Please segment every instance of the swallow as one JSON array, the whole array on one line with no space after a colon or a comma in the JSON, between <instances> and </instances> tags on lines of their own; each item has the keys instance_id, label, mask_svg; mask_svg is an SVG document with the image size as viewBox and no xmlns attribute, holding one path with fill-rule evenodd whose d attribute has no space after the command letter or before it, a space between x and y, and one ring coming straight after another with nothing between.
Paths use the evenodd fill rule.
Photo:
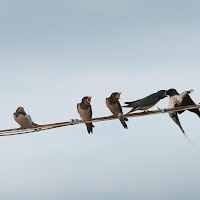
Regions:
<instances>
[{"instance_id":1,"label":"swallow","mask_svg":"<svg viewBox=\"0 0 200 200\"><path fill-rule=\"evenodd\" d=\"M86 96L85 98L84 96L82 100L80 104L79 102L77 105L77 110L82 120L84 120L91 119L92 117L92 108L90 104L91 102L91 97ZM93 133L93 127L94 127L92 123L85 123L87 128L87 130L89 134L92 133Z\"/></svg>"},{"instance_id":2,"label":"swallow","mask_svg":"<svg viewBox=\"0 0 200 200\"><path fill-rule=\"evenodd\" d=\"M16 122L20 125L22 129L25 128L30 128L35 126L39 124L34 123L31 118L30 115L26 114L26 113L23 107L18 107L16 111L13 115Z\"/></svg>"},{"instance_id":3,"label":"swallow","mask_svg":"<svg viewBox=\"0 0 200 200\"><path fill-rule=\"evenodd\" d=\"M196 105L194 101L191 98L187 92L185 93L187 94L183 93L182 92L182 97L184 94L184 99L183 97L181 102L179 102L178 106L185 106L192 105ZM177 97L175 96L180 94L174 89L169 89L166 93L171 99L171 97L175 98ZM198 108L194 109L189 109L187 110L196 114L200 117L200 112ZM182 114L185 110L181 111L178 111L178 114ZM177 107L176 105L175 107ZM173 97L174 96L176 97Z\"/></svg>"},{"instance_id":4,"label":"swallow","mask_svg":"<svg viewBox=\"0 0 200 200\"><path fill-rule=\"evenodd\" d=\"M166 90L161 90L157 92L150 95L146 97L145 98L130 102L125 102L125 104L129 104L122 107L132 107L132 110L127 113L128 114L134 111L139 110L146 110L152 107L162 99L166 97L167 97L166 92Z\"/></svg>"},{"instance_id":5,"label":"swallow","mask_svg":"<svg viewBox=\"0 0 200 200\"><path fill-rule=\"evenodd\" d=\"M113 92L109 98L106 98L106 104L109 109L113 114L115 116L119 116L117 115L121 113L122 115L123 113L122 108L120 103L119 101L121 93L114 92L114 94ZM129 121L127 120L129 119L121 117L119 120L120 120L122 124L125 129L128 129L128 127L125 121Z\"/></svg>"},{"instance_id":6,"label":"swallow","mask_svg":"<svg viewBox=\"0 0 200 200\"><path fill-rule=\"evenodd\" d=\"M183 92L180 94L174 89L168 89L170 90L166 91L166 95L170 96L169 104L169 108L173 108L185 105L193 105L195 104L191 98L190 99L189 93L193 90ZM188 138L184 130L185 129L183 129L178 117L178 113L182 114L182 111L177 111L179 112L170 112L169 115L172 119L179 127L187 139L188 139ZM190 111L192 111L191 109ZM192 103L194 104L191 104Z\"/></svg>"}]
</instances>

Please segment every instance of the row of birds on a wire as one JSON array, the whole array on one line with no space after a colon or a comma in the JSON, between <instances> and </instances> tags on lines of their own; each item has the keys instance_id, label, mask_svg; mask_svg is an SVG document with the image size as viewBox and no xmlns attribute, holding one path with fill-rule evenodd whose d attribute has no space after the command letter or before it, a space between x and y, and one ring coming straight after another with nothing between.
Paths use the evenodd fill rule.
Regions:
<instances>
[{"instance_id":1,"label":"row of birds on a wire","mask_svg":"<svg viewBox=\"0 0 200 200\"><path fill-rule=\"evenodd\" d=\"M131 108L129 112L124 115L126 115L137 110L141 110L146 111L152 107L156 104L162 99L168 96L170 97L169 104L169 108L173 108L181 106L196 105L189 95L192 90L186 91L180 94L175 89L171 89L167 90L160 90L157 92L149 95L141 99L128 102L125 102L125 106L121 106L119 101L121 93L117 92L112 93L109 98L106 98L106 104L109 109L113 115L111 116L119 116L120 113L123 116L118 119L126 130L128 128L127 123L128 119L124 116L122 111L122 107ZM16 111L13 115L16 122L20 125L22 129L26 128L30 128L36 126L37 124L33 122L30 116L25 111L23 107L18 107ZM86 96L82 98L82 102L77 104L77 110L82 120L87 120L92 118L91 96ZM183 129L179 120L178 115L184 112L185 110L181 111L168 113L173 120L179 127L184 134L186 133ZM91 122L85 123L89 134L94 132L93 131L94 126ZM198 108L194 109L189 109L190 112L196 113L200 118L200 112Z\"/></svg>"}]
</instances>

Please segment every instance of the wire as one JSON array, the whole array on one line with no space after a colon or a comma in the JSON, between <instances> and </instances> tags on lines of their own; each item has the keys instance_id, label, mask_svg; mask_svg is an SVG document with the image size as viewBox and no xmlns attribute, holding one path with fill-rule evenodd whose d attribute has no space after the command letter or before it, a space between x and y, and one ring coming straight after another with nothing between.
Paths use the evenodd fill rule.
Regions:
<instances>
[{"instance_id":1,"label":"wire","mask_svg":"<svg viewBox=\"0 0 200 200\"><path fill-rule=\"evenodd\" d=\"M64 122L55 123L42 125L37 125L33 127L24 129L18 128L12 129L0 130L0 136L9 136L25 134L29 133L38 132L51 129L58 128L66 126L75 125L84 123L97 122L103 121L114 120L119 119L123 117L128 117L126 118L135 117L146 116L150 115L175 112L184 110L200 108L200 104L198 105L184 106L173 108L163 109L159 109L157 110L140 112L121 115L115 116L110 116L95 118L90 119L86 120L72 119L70 121Z\"/></svg>"}]
</instances>

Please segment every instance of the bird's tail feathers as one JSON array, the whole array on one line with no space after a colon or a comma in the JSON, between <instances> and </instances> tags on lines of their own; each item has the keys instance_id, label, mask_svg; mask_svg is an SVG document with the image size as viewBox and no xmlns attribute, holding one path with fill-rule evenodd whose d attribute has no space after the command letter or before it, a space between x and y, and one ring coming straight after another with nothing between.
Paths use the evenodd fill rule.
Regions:
<instances>
[{"instance_id":1,"label":"bird's tail feathers","mask_svg":"<svg viewBox=\"0 0 200 200\"><path fill-rule=\"evenodd\" d=\"M122 124L125 129L128 129L128 127L124 119L122 118L120 118L120 120Z\"/></svg>"},{"instance_id":2,"label":"bird's tail feathers","mask_svg":"<svg viewBox=\"0 0 200 200\"><path fill-rule=\"evenodd\" d=\"M33 126L39 125L33 122L32 123Z\"/></svg>"},{"instance_id":3,"label":"bird's tail feathers","mask_svg":"<svg viewBox=\"0 0 200 200\"><path fill-rule=\"evenodd\" d=\"M186 138L189 142L190 143L193 145L192 140L188 137L186 133L185 132L183 133Z\"/></svg>"},{"instance_id":4,"label":"bird's tail feathers","mask_svg":"<svg viewBox=\"0 0 200 200\"><path fill-rule=\"evenodd\" d=\"M182 127L180 123L178 125L181 130L188 141L192 144L193 144L191 140L187 135Z\"/></svg>"},{"instance_id":5,"label":"bird's tail feathers","mask_svg":"<svg viewBox=\"0 0 200 200\"><path fill-rule=\"evenodd\" d=\"M197 109L193 109L187 110L196 114L200 117L200 111L197 107Z\"/></svg>"},{"instance_id":6,"label":"bird's tail feathers","mask_svg":"<svg viewBox=\"0 0 200 200\"><path fill-rule=\"evenodd\" d=\"M177 124L183 133L184 135L185 133L185 132L180 123L181 122L177 123Z\"/></svg>"},{"instance_id":7,"label":"bird's tail feathers","mask_svg":"<svg viewBox=\"0 0 200 200\"><path fill-rule=\"evenodd\" d=\"M86 123L87 130L89 134L92 133L93 135L93 129L94 125L91 123Z\"/></svg>"},{"instance_id":8,"label":"bird's tail feathers","mask_svg":"<svg viewBox=\"0 0 200 200\"><path fill-rule=\"evenodd\" d=\"M124 118L124 121L128 121L128 118Z\"/></svg>"}]
</instances>

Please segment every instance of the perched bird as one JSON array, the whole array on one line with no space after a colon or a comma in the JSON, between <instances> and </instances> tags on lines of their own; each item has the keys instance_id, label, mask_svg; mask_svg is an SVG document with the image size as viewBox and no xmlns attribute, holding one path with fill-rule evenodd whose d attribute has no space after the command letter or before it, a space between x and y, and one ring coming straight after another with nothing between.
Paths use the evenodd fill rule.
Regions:
<instances>
[{"instance_id":1,"label":"perched bird","mask_svg":"<svg viewBox=\"0 0 200 200\"><path fill-rule=\"evenodd\" d=\"M92 117L92 108L90 104L91 102L91 97L86 96L86 97L83 98L81 103L78 103L77 106L77 110L82 120L84 120L91 119ZM92 133L93 133L93 127L94 127L92 123L85 123L87 128L87 130L89 134Z\"/></svg>"},{"instance_id":2,"label":"perched bird","mask_svg":"<svg viewBox=\"0 0 200 200\"><path fill-rule=\"evenodd\" d=\"M114 92L114 94L113 92L109 98L106 98L106 104L109 109L113 114L115 116L119 116L117 115L121 113L122 115L123 113L122 108L120 103L119 101L121 93ZM120 120L122 124L125 129L128 129L127 125L125 121L129 121L127 120L129 119L121 117L119 120Z\"/></svg>"},{"instance_id":3,"label":"perched bird","mask_svg":"<svg viewBox=\"0 0 200 200\"><path fill-rule=\"evenodd\" d=\"M182 95L184 95L184 99L183 97L181 103L180 102L178 106L185 106L192 105L196 105L195 103L191 98L187 92L186 91L186 95L185 96L183 92ZM179 93L174 89L170 89L165 93L171 97L175 96L176 99L176 95L179 95ZM198 108L194 109L188 109L188 111L195 113L200 117L200 112ZM181 111L178 111L178 114L180 114L184 112L185 110ZM176 105L175 107L177 107Z\"/></svg>"},{"instance_id":4,"label":"perched bird","mask_svg":"<svg viewBox=\"0 0 200 200\"><path fill-rule=\"evenodd\" d=\"M23 107L18 107L16 111L13 115L16 122L20 125L22 129L24 128L28 128L33 127L39 124L34 123L31 118L30 115L26 114Z\"/></svg>"},{"instance_id":5,"label":"perched bird","mask_svg":"<svg viewBox=\"0 0 200 200\"><path fill-rule=\"evenodd\" d=\"M145 98L130 102L125 102L125 104L129 104L122 107L132 107L132 110L127 113L128 114L134 111L139 110L146 110L152 107L162 99L166 97L167 97L166 92L166 90L161 90L157 92L150 95L146 97Z\"/></svg>"},{"instance_id":6,"label":"perched bird","mask_svg":"<svg viewBox=\"0 0 200 200\"><path fill-rule=\"evenodd\" d=\"M189 93L193 90L183 92L180 94L174 89L170 89L165 93L170 96L169 104L169 108L173 108L181 106L194 105L196 105L195 104L191 98L190 99ZM185 111L180 111L176 112L170 112L169 114L170 116L173 120L179 127L185 136L187 137L184 130L183 129L180 122L178 117L178 113L180 114L184 112ZM194 112L200 117L199 109L194 109L195 111L192 110L192 109L188 111Z\"/></svg>"}]
</instances>

